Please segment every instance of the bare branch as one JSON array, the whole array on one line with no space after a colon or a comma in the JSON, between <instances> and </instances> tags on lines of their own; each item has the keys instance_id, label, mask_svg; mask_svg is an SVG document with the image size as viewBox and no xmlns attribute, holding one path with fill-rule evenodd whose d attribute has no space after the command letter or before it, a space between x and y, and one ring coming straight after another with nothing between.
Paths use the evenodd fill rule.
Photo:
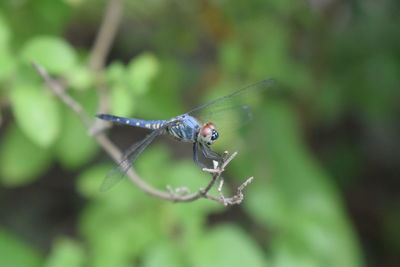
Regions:
<instances>
[{"instance_id":1,"label":"bare branch","mask_svg":"<svg viewBox=\"0 0 400 267\"><path fill-rule=\"evenodd\" d=\"M122 14L122 0L109 0L109 2L97 36L90 55L89 60L89 65L92 70L96 71L100 70L104 67L105 61L115 37L117 30L121 20Z\"/></svg>"},{"instance_id":2,"label":"bare branch","mask_svg":"<svg viewBox=\"0 0 400 267\"><path fill-rule=\"evenodd\" d=\"M251 177L249 178L237 188L237 190L236 194L229 198L224 197L223 192L222 194L223 179L221 179L221 182L218 188L219 195L222 202L225 206L232 205L240 204L243 201L244 197L243 191L247 185L248 185L253 181L254 177Z\"/></svg>"},{"instance_id":3,"label":"bare branch","mask_svg":"<svg viewBox=\"0 0 400 267\"><path fill-rule=\"evenodd\" d=\"M204 189L202 188L195 193L189 194L189 190L185 187L180 187L174 190L170 187L167 187L168 192L159 190L151 186L147 183L130 167L127 172L129 179L145 192L156 197L175 202L190 202L202 198L207 198L216 201L225 205L232 205L241 203L243 199L243 189L252 181L253 177L250 178L243 183L237 190L237 194L230 198L223 197L222 190L223 181L222 179L218 190L220 193L220 197L212 196L209 192L214 186L217 180L220 179L222 174L227 166L237 154L237 151L228 157L228 152L224 152L223 159L219 164L216 164L214 169L204 169L202 170L209 173L213 176L210 181ZM44 68L35 63L31 63L50 90L73 111L74 111L83 122L88 129L92 128L94 122L78 102L68 95L65 90L56 80L52 79ZM115 162L119 163L123 158L123 153L110 141L106 135L102 133L98 133L94 137L101 147L112 157Z\"/></svg>"},{"instance_id":4,"label":"bare branch","mask_svg":"<svg viewBox=\"0 0 400 267\"><path fill-rule=\"evenodd\" d=\"M65 92L65 88L64 88L57 82L51 78L50 77L45 69L34 62L32 62L33 67L34 67L41 77L52 91L68 106L77 114L84 123L86 127L90 127L92 123L92 121L88 115L83 109L81 105L79 104Z\"/></svg>"},{"instance_id":5,"label":"bare branch","mask_svg":"<svg viewBox=\"0 0 400 267\"><path fill-rule=\"evenodd\" d=\"M91 129L93 124L93 120L91 120L88 114L83 110L82 106L66 93L59 83L52 79L44 68L35 63L32 63L33 66L39 74L51 91L53 91L70 109L74 111L77 115L83 122L88 129ZM166 192L158 190L152 187L142 180L135 172L131 167L127 173L128 177L138 186L147 193L158 197L166 199L170 199L170 195ZM123 154L104 134L100 133L94 136L94 137L99 144L116 162L120 162L123 158Z\"/></svg>"},{"instance_id":6,"label":"bare branch","mask_svg":"<svg viewBox=\"0 0 400 267\"><path fill-rule=\"evenodd\" d=\"M95 77L95 82L100 96L99 109L100 113L104 113L108 108L108 92L103 76L103 70L107 56L115 37L122 15L122 0L109 0L105 14L99 31L89 57L89 66ZM238 189L238 194L234 201L227 201L221 193L223 181L222 179L219 190L221 197L216 197L209 194L209 192L214 186L216 182L220 178L226 167L229 163L237 154L236 152L229 156L225 150L222 161L219 166L215 165L213 169L204 169L204 171L209 173L213 176L210 181L204 189L199 189L198 192L190 194L189 190L185 187L181 187L174 189L169 186L167 188L168 192L162 191L152 187L138 176L132 167L128 168L127 175L131 181L148 194L164 199L176 202L188 202L196 200L200 198L207 198L221 203L225 205L240 203L243 198L242 190L247 184ZM44 68L35 63L31 63L49 88L58 97L72 110L76 113L88 129L89 134L93 134L95 139L104 150L118 163L123 159L123 153L100 131L105 125L98 124L88 115L81 105L66 93L63 85L51 78ZM240 199L239 203L236 199Z\"/></svg>"},{"instance_id":7,"label":"bare branch","mask_svg":"<svg viewBox=\"0 0 400 267\"><path fill-rule=\"evenodd\" d=\"M104 16L89 57L89 67L92 71L94 77L94 81L99 95L98 113L107 113L109 106L109 102L108 89L105 83L103 70L105 65L105 62L114 40L122 17L123 5L123 0L109 0ZM92 136L110 126L105 123L97 120L96 123L89 130L89 132Z\"/></svg>"},{"instance_id":8,"label":"bare branch","mask_svg":"<svg viewBox=\"0 0 400 267\"><path fill-rule=\"evenodd\" d=\"M222 177L220 180L220 183L217 190L219 194L221 199L225 199L224 198L222 191L222 188L224 183L224 179Z\"/></svg>"}]
</instances>

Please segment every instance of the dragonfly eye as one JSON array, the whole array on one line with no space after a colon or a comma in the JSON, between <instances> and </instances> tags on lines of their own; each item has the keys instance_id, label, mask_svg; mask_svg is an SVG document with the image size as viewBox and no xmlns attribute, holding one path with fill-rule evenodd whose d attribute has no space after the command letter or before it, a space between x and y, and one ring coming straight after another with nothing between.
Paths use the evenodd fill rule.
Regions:
<instances>
[{"instance_id":1,"label":"dragonfly eye","mask_svg":"<svg viewBox=\"0 0 400 267\"><path fill-rule=\"evenodd\" d=\"M206 144L209 145L213 144L215 141L219 136L218 131L217 131L215 126L213 123L209 122L202 127L199 134L198 141Z\"/></svg>"},{"instance_id":2,"label":"dragonfly eye","mask_svg":"<svg viewBox=\"0 0 400 267\"><path fill-rule=\"evenodd\" d=\"M219 135L217 131L218 130L213 129L212 131L211 140L214 141L217 139L218 139Z\"/></svg>"}]
</instances>

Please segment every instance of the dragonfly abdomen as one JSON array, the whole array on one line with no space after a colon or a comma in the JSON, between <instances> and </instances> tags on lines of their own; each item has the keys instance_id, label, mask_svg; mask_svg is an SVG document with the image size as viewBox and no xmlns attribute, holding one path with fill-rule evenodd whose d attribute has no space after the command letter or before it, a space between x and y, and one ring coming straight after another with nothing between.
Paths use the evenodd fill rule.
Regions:
<instances>
[{"instance_id":1,"label":"dragonfly abdomen","mask_svg":"<svg viewBox=\"0 0 400 267\"><path fill-rule=\"evenodd\" d=\"M116 116L108 114L97 114L96 117L100 119L117 123L137 127L155 130L158 129L163 126L166 122L165 120L152 120L150 121L133 118L128 118Z\"/></svg>"}]
</instances>

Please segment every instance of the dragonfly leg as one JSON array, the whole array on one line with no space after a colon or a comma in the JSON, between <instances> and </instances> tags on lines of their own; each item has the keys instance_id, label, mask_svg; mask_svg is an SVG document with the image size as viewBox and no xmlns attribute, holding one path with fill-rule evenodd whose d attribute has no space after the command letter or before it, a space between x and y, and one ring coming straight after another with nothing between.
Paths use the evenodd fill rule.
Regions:
<instances>
[{"instance_id":1,"label":"dragonfly leg","mask_svg":"<svg viewBox=\"0 0 400 267\"><path fill-rule=\"evenodd\" d=\"M203 168L207 168L207 166L201 162L199 161L198 154L198 144L196 141L193 145L193 159L196 164L200 167Z\"/></svg>"},{"instance_id":2,"label":"dragonfly leg","mask_svg":"<svg viewBox=\"0 0 400 267\"><path fill-rule=\"evenodd\" d=\"M222 158L220 154L219 154L215 151L211 149L212 148L208 146L203 144L200 144L202 153L203 153L204 157L213 160L215 160L219 162L223 159Z\"/></svg>"}]
</instances>

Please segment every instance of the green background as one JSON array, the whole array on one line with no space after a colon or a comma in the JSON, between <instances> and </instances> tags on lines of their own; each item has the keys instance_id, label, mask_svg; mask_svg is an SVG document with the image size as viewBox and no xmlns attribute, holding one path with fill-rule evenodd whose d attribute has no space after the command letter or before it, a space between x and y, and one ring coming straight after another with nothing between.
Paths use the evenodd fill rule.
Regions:
<instances>
[{"instance_id":1,"label":"green background","mask_svg":"<svg viewBox=\"0 0 400 267\"><path fill-rule=\"evenodd\" d=\"M400 65L399 2L394 0L376 1L199 0L195 1L158 0L148 1L125 1L120 25L102 73L95 75L88 66L88 59L107 4L104 0L3 0L0 6L0 266L147 266L301 266L398 266L400 260L399 133ZM258 99L254 122L221 137L215 147L218 151L239 149L239 153L225 173L225 194L230 195L248 176L255 176L254 182L246 188L244 201L240 206L225 207L208 199L176 204L147 195L126 179L106 193L98 192L102 179L113 166L112 160L100 149L76 115L48 90L30 64L34 60L46 68L86 110L93 119L99 106L98 78L106 84L109 113L147 119L168 119L206 101L266 78L276 78L281 89ZM135 168L144 179L159 189L165 189L166 185L188 187L192 192L205 185L210 178L191 161L191 146L160 137L138 159ZM123 148L145 136L146 130L115 127L108 131L112 140Z\"/></svg>"}]
</instances>

